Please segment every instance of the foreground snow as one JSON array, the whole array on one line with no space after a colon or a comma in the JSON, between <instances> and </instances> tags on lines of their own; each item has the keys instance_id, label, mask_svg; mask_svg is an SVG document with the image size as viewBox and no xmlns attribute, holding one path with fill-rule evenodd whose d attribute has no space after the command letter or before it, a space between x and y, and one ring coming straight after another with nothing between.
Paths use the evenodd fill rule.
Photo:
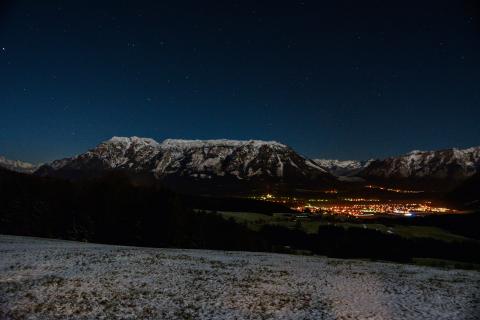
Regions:
<instances>
[{"instance_id":1,"label":"foreground snow","mask_svg":"<svg viewBox=\"0 0 480 320\"><path fill-rule=\"evenodd\" d=\"M394 319L477 319L476 314L480 314L480 273L473 271L445 270L414 266L302 256L256 253L138 248L87 244L72 242L9 236L0 236L0 319L140 319Z\"/></svg>"}]
</instances>

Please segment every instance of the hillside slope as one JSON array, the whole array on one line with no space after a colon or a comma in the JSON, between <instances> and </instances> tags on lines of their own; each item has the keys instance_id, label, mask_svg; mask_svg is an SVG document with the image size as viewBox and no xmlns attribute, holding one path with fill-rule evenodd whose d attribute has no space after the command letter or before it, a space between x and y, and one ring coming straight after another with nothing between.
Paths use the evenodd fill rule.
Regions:
<instances>
[{"instance_id":1,"label":"hillside slope","mask_svg":"<svg viewBox=\"0 0 480 320\"><path fill-rule=\"evenodd\" d=\"M138 319L319 319L474 319L480 309L480 273L474 271L448 270L397 264L333 259L321 257L236 252L142 248L111 246L23 237L0 236L0 319L28 318L33 319L96 319L100 318L117 319L133 318Z\"/></svg>"}]
</instances>

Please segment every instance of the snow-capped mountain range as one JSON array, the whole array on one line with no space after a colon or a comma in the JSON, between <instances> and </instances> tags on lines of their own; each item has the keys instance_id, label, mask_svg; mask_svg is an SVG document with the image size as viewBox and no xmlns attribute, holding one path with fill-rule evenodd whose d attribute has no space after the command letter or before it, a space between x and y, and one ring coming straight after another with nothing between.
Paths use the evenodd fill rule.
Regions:
<instances>
[{"instance_id":1,"label":"snow-capped mountain range","mask_svg":"<svg viewBox=\"0 0 480 320\"><path fill-rule=\"evenodd\" d=\"M0 167L3 168L13 171L23 173L32 173L36 170L37 170L39 166L29 163L17 160L10 160L2 156L0 156Z\"/></svg>"},{"instance_id":2,"label":"snow-capped mountain range","mask_svg":"<svg viewBox=\"0 0 480 320\"><path fill-rule=\"evenodd\" d=\"M256 182L263 181L290 184L297 186L312 183L317 185L323 182L334 182L335 178L314 162L298 154L291 148L283 144L272 141L250 140L246 141L228 140L190 140L168 139L160 143L148 138L130 137L114 137L87 152L71 158L54 161L50 164L43 166L36 171L36 175L72 177L88 175L116 169L152 175L159 180L188 182L197 181L238 181Z\"/></svg>"},{"instance_id":3,"label":"snow-capped mountain range","mask_svg":"<svg viewBox=\"0 0 480 320\"><path fill-rule=\"evenodd\" d=\"M464 180L480 171L480 146L466 149L448 149L436 151L421 151L415 150L405 155L397 157L393 157L382 160L376 160L372 162L357 175L367 178L400 179L448 179L453 181Z\"/></svg>"},{"instance_id":4,"label":"snow-capped mountain range","mask_svg":"<svg viewBox=\"0 0 480 320\"><path fill-rule=\"evenodd\" d=\"M369 165L374 160L372 159L367 161L347 160L323 159L314 159L313 161L318 165L333 175L339 177L347 177L354 176Z\"/></svg>"},{"instance_id":5,"label":"snow-capped mountain range","mask_svg":"<svg viewBox=\"0 0 480 320\"><path fill-rule=\"evenodd\" d=\"M379 160L358 161L346 160L309 159L297 153L290 147L274 141L248 140L244 141L220 139L216 140L191 140L167 139L160 143L152 139L135 137L113 137L90 150L74 157L57 160L39 167L24 162L8 160L0 156L0 166L10 170L46 176L54 176L68 178L78 178L99 175L112 170L121 170L142 175L176 184L180 182L185 186L200 181L204 184L223 186L238 183L253 183L281 184L293 188L331 186L337 182L372 182L383 181L396 183L400 181L413 184L422 181L434 181L451 187L480 172L480 147L464 149L448 149L436 151L413 151L405 155Z\"/></svg>"}]
</instances>

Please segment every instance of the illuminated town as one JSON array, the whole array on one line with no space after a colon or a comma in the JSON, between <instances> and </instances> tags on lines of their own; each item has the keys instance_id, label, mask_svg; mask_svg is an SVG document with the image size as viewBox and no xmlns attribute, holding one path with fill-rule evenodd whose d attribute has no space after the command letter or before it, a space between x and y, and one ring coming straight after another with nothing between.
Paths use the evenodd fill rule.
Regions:
<instances>
[{"instance_id":1,"label":"illuminated town","mask_svg":"<svg viewBox=\"0 0 480 320\"><path fill-rule=\"evenodd\" d=\"M398 193L411 194L417 194L422 193L425 191L411 190L404 190L396 188L387 188L379 186L372 185L368 185L364 188L380 190Z\"/></svg>"},{"instance_id":2,"label":"illuminated town","mask_svg":"<svg viewBox=\"0 0 480 320\"><path fill-rule=\"evenodd\" d=\"M279 203L283 204L300 213L306 213L314 215L319 214L329 214L343 216L365 217L382 216L402 216L409 217L436 214L457 213L456 210L434 205L431 201L423 200L386 200L363 198L353 198L349 197L333 199L307 199L292 197L275 196L271 194L264 195L252 198L259 200Z\"/></svg>"}]
</instances>

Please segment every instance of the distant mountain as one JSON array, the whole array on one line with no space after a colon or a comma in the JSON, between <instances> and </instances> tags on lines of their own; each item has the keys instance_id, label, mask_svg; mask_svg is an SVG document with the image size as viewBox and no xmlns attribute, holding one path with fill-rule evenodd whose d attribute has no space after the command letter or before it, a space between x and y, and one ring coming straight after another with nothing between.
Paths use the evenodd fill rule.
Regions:
<instances>
[{"instance_id":1,"label":"distant mountain","mask_svg":"<svg viewBox=\"0 0 480 320\"><path fill-rule=\"evenodd\" d=\"M314 162L298 154L291 148L278 142L254 140L243 141L231 140L182 140L168 139L160 143L152 139L135 137L115 137L84 153L74 157L55 161L38 169L36 174L44 176L57 176L71 178L100 175L110 170L119 170L154 177L171 187L182 190L203 190L222 189L219 191L235 190L239 189L247 191L251 188L269 189L284 188L330 187L336 180L334 177Z\"/></svg>"},{"instance_id":2,"label":"distant mountain","mask_svg":"<svg viewBox=\"0 0 480 320\"><path fill-rule=\"evenodd\" d=\"M328 172L335 176L340 177L349 177L354 176L370 164L373 160L364 161L350 160L345 160L323 159L314 159L313 161Z\"/></svg>"},{"instance_id":3,"label":"distant mountain","mask_svg":"<svg viewBox=\"0 0 480 320\"><path fill-rule=\"evenodd\" d=\"M108 170L119 169L123 169L135 172L153 172L156 157L161 150L160 144L152 139L132 137L133 138L114 137L113 138L100 144L95 148L77 156L53 161L52 163L41 166L36 172L37 175L66 177L67 178L80 178L84 176L94 176L103 173Z\"/></svg>"},{"instance_id":4,"label":"distant mountain","mask_svg":"<svg viewBox=\"0 0 480 320\"><path fill-rule=\"evenodd\" d=\"M395 182L409 183L420 185L429 185L437 189L446 189L454 187L480 171L480 146L467 149L448 149L436 151L414 151L402 156L373 161L356 175L369 180L380 180Z\"/></svg>"},{"instance_id":5,"label":"distant mountain","mask_svg":"<svg viewBox=\"0 0 480 320\"><path fill-rule=\"evenodd\" d=\"M17 160L9 160L2 156L0 156L0 167L3 168L13 171L23 173L32 173L39 168L37 167L39 166L25 162L24 162Z\"/></svg>"},{"instance_id":6,"label":"distant mountain","mask_svg":"<svg viewBox=\"0 0 480 320\"><path fill-rule=\"evenodd\" d=\"M302 156L286 145L273 141L250 140L246 141L230 140L188 140L168 139L160 143L152 139L135 137L115 137L78 156L54 161L41 167L34 173L41 176L51 176L74 179L99 176L111 171L125 171L140 181L159 181L169 187L181 191L206 194L226 193L235 194L239 192L252 193L270 191L283 191L291 193L300 190L308 192L337 187L347 187L350 182L371 183L431 191L450 191L480 171L480 147L465 149L450 149L435 151L413 151L405 155L382 160L348 161L319 159L311 160ZM17 162L17 167L30 171L34 170L34 166Z\"/></svg>"}]
</instances>

